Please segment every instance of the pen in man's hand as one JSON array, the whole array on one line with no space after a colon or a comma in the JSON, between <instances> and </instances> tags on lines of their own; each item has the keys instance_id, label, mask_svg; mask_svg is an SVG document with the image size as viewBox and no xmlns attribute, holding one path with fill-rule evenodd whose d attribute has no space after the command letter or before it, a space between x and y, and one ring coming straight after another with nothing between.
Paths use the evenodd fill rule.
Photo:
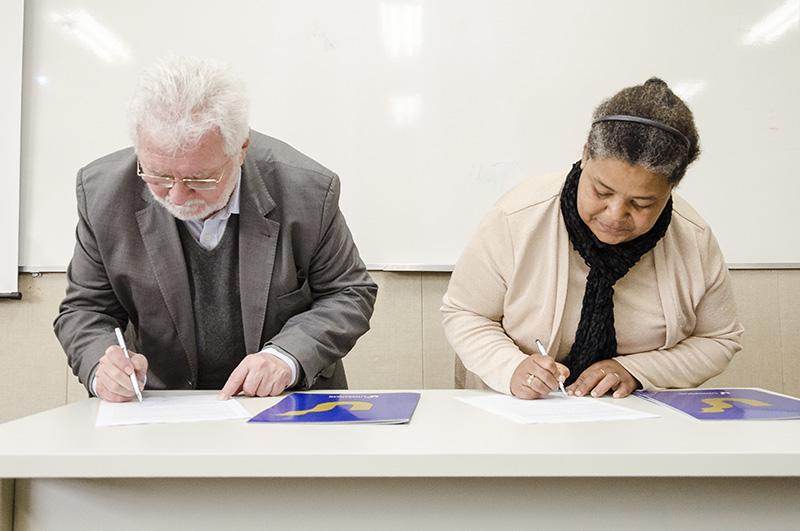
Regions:
<instances>
[{"instance_id":1,"label":"pen in man's hand","mask_svg":"<svg viewBox=\"0 0 800 531\"><path fill-rule=\"evenodd\" d=\"M119 345L123 350L126 358L130 359L130 358L123 336L120 328L116 326L115 331ZM134 370L134 372L129 374L137 397L140 403L143 399L141 392L139 388L138 382Z\"/></svg>"},{"instance_id":2,"label":"pen in man's hand","mask_svg":"<svg viewBox=\"0 0 800 531\"><path fill-rule=\"evenodd\" d=\"M548 352L547 351L544 346L539 339L536 339L536 343L537 347L541 354L545 356L549 356ZM562 392L566 395L567 393L564 386L563 382L559 381L559 387Z\"/></svg>"}]
</instances>

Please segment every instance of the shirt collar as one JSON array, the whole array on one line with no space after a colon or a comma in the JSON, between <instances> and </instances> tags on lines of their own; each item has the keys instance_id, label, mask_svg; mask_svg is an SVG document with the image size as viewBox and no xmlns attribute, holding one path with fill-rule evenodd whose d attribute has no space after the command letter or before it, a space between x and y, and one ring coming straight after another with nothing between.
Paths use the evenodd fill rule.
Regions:
<instances>
[{"instance_id":1,"label":"shirt collar","mask_svg":"<svg viewBox=\"0 0 800 531\"><path fill-rule=\"evenodd\" d=\"M237 173L236 180L237 178L237 183L227 204L221 209L207 219L206 221L213 220L226 220L233 214L240 214L240 200L241 178L241 167L239 167Z\"/></svg>"}]
</instances>

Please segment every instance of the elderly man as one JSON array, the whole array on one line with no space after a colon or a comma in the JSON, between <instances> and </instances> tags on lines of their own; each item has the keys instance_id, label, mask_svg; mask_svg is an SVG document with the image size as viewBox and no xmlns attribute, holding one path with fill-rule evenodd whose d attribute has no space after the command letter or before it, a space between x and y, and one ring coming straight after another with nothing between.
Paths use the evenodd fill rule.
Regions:
<instances>
[{"instance_id":1,"label":"elderly man","mask_svg":"<svg viewBox=\"0 0 800 531\"><path fill-rule=\"evenodd\" d=\"M78 220L75 251L67 272L68 288L53 327L74 372L91 393L109 401L128 401L136 395L131 375L149 389L215 389L223 400L241 392L249 396L277 395L289 388L347 388L341 359L368 329L377 290L367 272L338 205L340 186L338 176L284 143L249 129L248 100L242 83L221 65L179 57L158 63L141 75L130 105L130 124L134 147L108 155L79 170L77 178ZM129 360L115 339L115 327L127 328Z\"/></svg>"}]
</instances>

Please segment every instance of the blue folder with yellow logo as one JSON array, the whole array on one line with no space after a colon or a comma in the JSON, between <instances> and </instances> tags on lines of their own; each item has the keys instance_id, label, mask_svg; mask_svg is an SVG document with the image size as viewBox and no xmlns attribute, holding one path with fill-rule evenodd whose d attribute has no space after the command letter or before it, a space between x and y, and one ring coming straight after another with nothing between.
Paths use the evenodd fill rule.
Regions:
<instances>
[{"instance_id":1,"label":"blue folder with yellow logo","mask_svg":"<svg viewBox=\"0 0 800 531\"><path fill-rule=\"evenodd\" d=\"M275 405L254 416L249 422L329 423L355 423L398 424L409 423L420 397L419 393L398 392L396 393L293 393L283 399Z\"/></svg>"},{"instance_id":2,"label":"blue folder with yellow logo","mask_svg":"<svg viewBox=\"0 0 800 531\"><path fill-rule=\"evenodd\" d=\"M730 388L728 389L697 389L654 391L650 392L636 391L638 396L664 404L701 420L775 420L800 419L800 399L755 388Z\"/></svg>"}]
</instances>

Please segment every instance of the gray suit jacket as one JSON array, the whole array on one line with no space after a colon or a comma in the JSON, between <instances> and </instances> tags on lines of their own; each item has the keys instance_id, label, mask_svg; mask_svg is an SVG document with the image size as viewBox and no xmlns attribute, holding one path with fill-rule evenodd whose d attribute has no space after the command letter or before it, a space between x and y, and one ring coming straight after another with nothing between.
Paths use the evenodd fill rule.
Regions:
<instances>
[{"instance_id":1,"label":"gray suit jacket","mask_svg":"<svg viewBox=\"0 0 800 531\"><path fill-rule=\"evenodd\" d=\"M377 288L367 273L338 205L340 182L336 175L279 140L254 132L242 168L239 240L241 303L246 349L251 354L272 343L298 360L304 375L297 388L346 387L340 359L352 348L359 337L368 330ZM197 385L198 371L195 329L189 281L175 218L155 201L136 173L136 155L131 147L97 160L79 171L77 178L78 220L75 251L67 272L68 288L53 327L73 370L87 388L107 347L116 344L114 327L126 327L131 349L145 355L149 362L147 387L154 389L192 389Z\"/></svg>"}]
</instances>

